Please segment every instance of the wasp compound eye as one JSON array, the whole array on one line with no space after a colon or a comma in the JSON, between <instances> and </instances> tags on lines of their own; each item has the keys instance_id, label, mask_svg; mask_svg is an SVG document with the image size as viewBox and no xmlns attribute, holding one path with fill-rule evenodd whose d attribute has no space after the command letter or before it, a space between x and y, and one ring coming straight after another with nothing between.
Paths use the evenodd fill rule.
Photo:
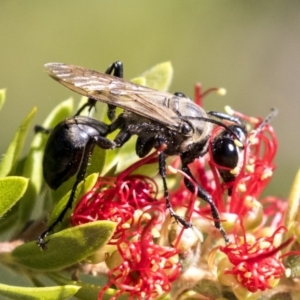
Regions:
<instances>
[{"instance_id":1,"label":"wasp compound eye","mask_svg":"<svg viewBox=\"0 0 300 300\"><path fill-rule=\"evenodd\" d=\"M231 182L235 180L237 173L232 171L240 166L243 162L244 157L243 156L244 145L246 138L246 133L245 128L237 125L232 125L227 127L229 130L226 129L220 133L213 139L211 147L212 153L212 158L214 162L217 166L219 172L224 182ZM231 188L229 188L228 193L230 196L231 192Z\"/></svg>"},{"instance_id":2,"label":"wasp compound eye","mask_svg":"<svg viewBox=\"0 0 300 300\"><path fill-rule=\"evenodd\" d=\"M213 143L213 147L212 151L213 155L213 159L216 164L220 166L232 169L236 167L238 163L239 159L239 151L233 140L228 138L221 138L219 139Z\"/></svg>"},{"instance_id":3,"label":"wasp compound eye","mask_svg":"<svg viewBox=\"0 0 300 300\"><path fill-rule=\"evenodd\" d=\"M231 169L234 169L239 163L241 159L242 154L243 146L238 146L238 144L243 145L246 139L246 134L245 129L236 125L232 125L228 127L231 131L225 130L223 131L213 139L212 146L212 154L214 162L219 166ZM233 135L234 132L234 137Z\"/></svg>"}]
</instances>

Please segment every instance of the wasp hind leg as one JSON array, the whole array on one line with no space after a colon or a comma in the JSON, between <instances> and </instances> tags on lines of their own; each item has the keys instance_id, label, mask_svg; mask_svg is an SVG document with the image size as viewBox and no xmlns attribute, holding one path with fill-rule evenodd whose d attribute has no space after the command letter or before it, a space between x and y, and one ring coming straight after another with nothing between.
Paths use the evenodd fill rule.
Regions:
<instances>
[{"instance_id":1,"label":"wasp hind leg","mask_svg":"<svg viewBox=\"0 0 300 300\"><path fill-rule=\"evenodd\" d=\"M104 149L112 149L116 147L116 144L112 141L111 141L104 137L99 134L98 136L91 136L87 142L84 149L81 162L77 172L75 183L74 183L72 188L71 193L67 202L63 209L55 220L50 225L39 237L37 241L38 246L43 250L47 249L47 244L49 241L45 241L45 239L49 234L53 232L56 226L61 222L62 222L68 210L72 208L77 188L80 182L84 180L86 173L88 165L89 160L93 152L93 150L96 145Z\"/></svg>"},{"instance_id":2,"label":"wasp hind leg","mask_svg":"<svg viewBox=\"0 0 300 300\"><path fill-rule=\"evenodd\" d=\"M105 72L105 74L111 75L116 77L123 78L123 63L119 61L116 61L109 66ZM85 108L89 108L89 114L94 106L95 107L97 100L96 100L92 98L88 98L87 102L82 106L78 110L75 115L76 116L80 115ZM110 121L114 120L116 116L116 106L109 104L108 103L108 108L107 115Z\"/></svg>"}]
</instances>

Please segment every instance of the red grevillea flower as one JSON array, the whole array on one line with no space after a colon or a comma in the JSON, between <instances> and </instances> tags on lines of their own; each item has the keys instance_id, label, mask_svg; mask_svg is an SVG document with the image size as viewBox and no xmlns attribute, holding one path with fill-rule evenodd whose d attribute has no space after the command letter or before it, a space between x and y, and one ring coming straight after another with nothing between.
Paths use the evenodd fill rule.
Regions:
<instances>
[{"instance_id":1,"label":"red grevillea flower","mask_svg":"<svg viewBox=\"0 0 300 300\"><path fill-rule=\"evenodd\" d=\"M122 260L121 264L111 269L108 273L108 283L100 292L98 299L102 299L106 290L113 285L119 290L112 299L114 299L126 292L129 296L129 299L138 299L142 298L149 299L154 299L163 293L168 293L171 289L171 284L180 274L181 267L176 255L180 252L176 248L160 246L154 243L152 230L161 220L151 218L145 226L141 226L137 231L135 238L119 243L117 253L112 253L112 259L115 259L117 255Z\"/></svg>"},{"instance_id":2,"label":"red grevillea flower","mask_svg":"<svg viewBox=\"0 0 300 300\"><path fill-rule=\"evenodd\" d=\"M234 237L234 242L230 242L225 246L221 246L218 248L228 256L219 265L219 277L222 282L227 285L235 285L231 278L226 278L226 274L230 274L234 275L238 283L239 283L250 292L254 293L258 291L263 291L266 289L270 289L278 284L278 280L285 274L285 268L282 262L282 257L293 253L291 252L280 256L280 251L291 243L294 239L290 238L279 246L275 246L275 236L286 231L286 229L282 226L277 229L271 236L258 238L247 236L240 237L236 235ZM228 264L228 259L231 264Z\"/></svg>"},{"instance_id":3,"label":"red grevillea flower","mask_svg":"<svg viewBox=\"0 0 300 300\"><path fill-rule=\"evenodd\" d=\"M144 297L152 300L161 294L170 292L172 282L179 276L182 267L177 257L180 250L175 246L179 243L175 240L172 247L168 242L166 246L153 242L160 237L159 233L164 225L168 212L165 207L165 199L157 200L157 187L155 181L147 176L130 174L144 164L157 162L157 151L153 154L137 162L115 177L100 177L94 188L82 197L75 209L71 218L72 225L76 225L97 220L110 220L118 223L115 233L108 244L115 245L116 251L107 255L107 263L111 268L107 275L109 281L100 292L98 299L102 299L105 292L110 286L119 289L112 300L126 292L130 299Z\"/></svg>"},{"instance_id":4,"label":"red grevillea flower","mask_svg":"<svg viewBox=\"0 0 300 300\"><path fill-rule=\"evenodd\" d=\"M272 128L269 124L265 124L262 128L263 120L253 118L249 118L243 115L233 112L233 114L240 117L248 125L252 125L253 129L248 133L244 147L240 154L243 162L242 165L231 172L236 172L236 176L235 180L228 183L221 182L217 170L223 168L217 165L213 160L209 161L214 178L214 183L216 184L215 195L217 199L221 199L225 190L231 189L231 194L223 209L221 201L219 204L221 210L236 214L240 216L245 215L249 208L248 205L249 201L253 200L257 200L260 195L271 179L275 166L273 162L277 149L277 140ZM211 138L213 140L215 136L219 134L220 128L216 127L213 132ZM210 156L212 150L209 146Z\"/></svg>"},{"instance_id":5,"label":"red grevillea flower","mask_svg":"<svg viewBox=\"0 0 300 300\"><path fill-rule=\"evenodd\" d=\"M272 127L264 120L259 118L248 117L244 115L227 108L230 114L240 118L245 124L248 131L245 142L240 149L240 164L236 169L230 170L227 168L235 176L234 180L227 182L222 181L219 171L226 168L216 164L212 158L212 148L213 140L225 129L219 126L214 128L210 138L209 148L209 152L206 156L195 161L191 166L197 182L211 194L220 213L226 213L229 219L229 213L232 217L232 225L238 219L243 220L245 228L252 228L264 225L269 222L273 212L271 207L276 207L276 225L283 225L283 213L286 208L286 203L275 197L271 197L261 200L259 199L262 193L269 182L276 167L273 161L277 150L277 139ZM209 207L201 208L202 215L210 213ZM270 208L263 213L262 203L267 204Z\"/></svg>"},{"instance_id":6,"label":"red grevillea flower","mask_svg":"<svg viewBox=\"0 0 300 300\"><path fill-rule=\"evenodd\" d=\"M156 201L157 189L157 185L153 179L143 175L131 175L132 171L145 164L156 161L157 152L153 154L143 159L134 164L121 173L116 177L100 177L93 189L82 197L75 208L71 217L71 223L73 226L98 220L110 220L118 223L113 239L109 242L112 244L116 241L120 241L128 237L127 229L133 225L135 221L135 212L153 206L163 206L165 203Z\"/></svg>"},{"instance_id":7,"label":"red grevillea flower","mask_svg":"<svg viewBox=\"0 0 300 300\"><path fill-rule=\"evenodd\" d=\"M116 251L106 254L106 262L110 269L107 275L108 281L99 294L99 299L103 298L108 288L116 288L116 293L112 299L116 299L125 292L129 299L154 299L163 294L171 291L171 286L187 268L183 259L188 250L183 239L184 228L173 236L171 241L169 212L166 207L164 198L157 199L158 189L154 178L139 174L136 169L146 164L157 163L157 151L147 157L140 160L115 177L100 177L94 188L81 198L74 210L71 220L73 226L97 220L111 220L118 224L114 235L108 244L114 245ZM240 147L240 163L237 170L230 170L235 176L231 182L223 182L220 175L220 167L213 161L212 146L214 139L224 128L216 125L210 135L208 154L194 161L190 166L197 182L212 195L219 212L224 213L224 221L228 215L235 215L235 224L225 229L234 233L241 231L239 225L243 223L246 230L261 227L267 224L273 228L274 235L254 240L246 240L246 233L240 238L234 234L234 241L219 249L227 255L233 267L220 273L234 275L242 286L252 292L272 287L271 280L281 278L284 271L278 252L292 240L289 240L279 247L274 246L274 237L282 231L282 217L286 206L275 197L267 197L261 201L267 207L265 213L258 199L269 181L275 168L273 161L277 150L277 140L272 128L267 122L259 118L253 118L231 111L230 113L244 121L249 130L244 143ZM210 206L197 200L197 185L185 174L181 174L195 184L194 194L189 193L182 179L175 190L170 190L170 198L174 209L185 208L187 221L204 215L211 219ZM220 89L211 89L202 94L198 86L196 90L196 102L201 105L202 97L208 93ZM179 165L176 158L171 165L176 169ZM201 238L195 240L198 246ZM275 213L275 219L269 220Z\"/></svg>"}]
</instances>

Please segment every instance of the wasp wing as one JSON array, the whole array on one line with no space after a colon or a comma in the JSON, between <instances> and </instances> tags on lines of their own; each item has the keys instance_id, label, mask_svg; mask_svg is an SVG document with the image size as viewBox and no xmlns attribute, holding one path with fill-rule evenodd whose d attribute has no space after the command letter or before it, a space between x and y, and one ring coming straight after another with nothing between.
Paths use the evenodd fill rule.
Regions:
<instances>
[{"instance_id":1,"label":"wasp wing","mask_svg":"<svg viewBox=\"0 0 300 300\"><path fill-rule=\"evenodd\" d=\"M176 96L169 93L162 92L139 85L129 82L117 77L76 66L60 63L49 63L45 65L48 75L63 85L76 92L84 96L98 100L105 103L114 105L157 122L173 130L180 128L181 121L177 113L168 107L170 100Z\"/></svg>"}]
</instances>

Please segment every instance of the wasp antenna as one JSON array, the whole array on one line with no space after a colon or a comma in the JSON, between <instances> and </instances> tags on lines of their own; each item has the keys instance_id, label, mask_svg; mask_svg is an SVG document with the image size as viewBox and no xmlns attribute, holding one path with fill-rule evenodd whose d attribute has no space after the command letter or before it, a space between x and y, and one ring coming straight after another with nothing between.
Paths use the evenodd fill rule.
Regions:
<instances>
[{"instance_id":1,"label":"wasp antenna","mask_svg":"<svg viewBox=\"0 0 300 300\"><path fill-rule=\"evenodd\" d=\"M271 120L272 119L277 116L278 112L278 109L276 108L271 108L271 112L269 113L258 127L256 130L258 131L258 132L262 130L264 126L266 126Z\"/></svg>"}]
</instances>

